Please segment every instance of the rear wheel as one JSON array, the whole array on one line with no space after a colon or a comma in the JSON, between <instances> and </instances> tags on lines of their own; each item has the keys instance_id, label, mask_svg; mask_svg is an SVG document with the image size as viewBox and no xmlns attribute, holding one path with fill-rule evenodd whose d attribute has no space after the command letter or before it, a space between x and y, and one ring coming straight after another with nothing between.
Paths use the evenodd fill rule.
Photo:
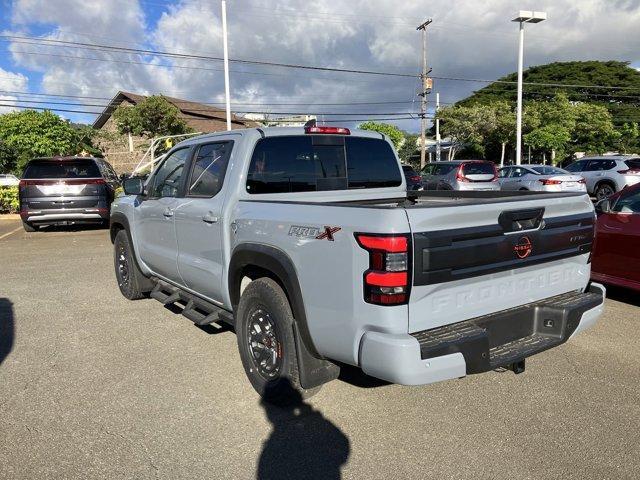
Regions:
<instances>
[{"instance_id":1,"label":"rear wheel","mask_svg":"<svg viewBox=\"0 0 640 480\"><path fill-rule=\"evenodd\" d=\"M114 261L115 273L121 293L125 297L130 300L140 299L145 297L147 291L144 287L150 282L140 270L135 260L129 238L125 230L120 230L116 235L114 241Z\"/></svg>"},{"instance_id":2,"label":"rear wheel","mask_svg":"<svg viewBox=\"0 0 640 480\"><path fill-rule=\"evenodd\" d=\"M299 379L299 369L293 331L294 318L287 298L281 287L271 278L260 278L250 283L245 289L240 299L237 312L236 323L237 341L241 359L247 376L253 387L266 401L276 404L295 404L315 394L321 388L303 389Z\"/></svg>"},{"instance_id":3,"label":"rear wheel","mask_svg":"<svg viewBox=\"0 0 640 480\"><path fill-rule=\"evenodd\" d=\"M23 227L26 232L33 232L37 231L37 227L30 223L29 222L23 221Z\"/></svg>"},{"instance_id":4,"label":"rear wheel","mask_svg":"<svg viewBox=\"0 0 640 480\"><path fill-rule=\"evenodd\" d=\"M597 200L601 200L605 198L607 198L615 193L615 189L614 188L611 184L607 183L603 183L599 185L598 185L596 189L595 190L595 195L597 199Z\"/></svg>"}]
</instances>

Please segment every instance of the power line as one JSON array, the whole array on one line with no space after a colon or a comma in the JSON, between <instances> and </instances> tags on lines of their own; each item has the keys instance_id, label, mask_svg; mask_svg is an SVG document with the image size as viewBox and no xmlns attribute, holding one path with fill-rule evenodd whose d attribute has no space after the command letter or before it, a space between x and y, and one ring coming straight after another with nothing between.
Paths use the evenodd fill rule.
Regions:
<instances>
[{"instance_id":1,"label":"power line","mask_svg":"<svg viewBox=\"0 0 640 480\"><path fill-rule=\"evenodd\" d=\"M120 46L69 41L14 35L0 35L1 38L13 41L17 40L28 41L38 44L53 44L65 46L79 46L92 49L118 51L130 53L158 55L173 58L182 58L213 61L222 61L222 57L189 54L156 50L125 47ZM326 67L303 65L286 63L239 59L228 59L232 63L252 65L271 66L286 68L346 73L400 77L415 78L416 74L411 74L354 69L346 69L331 67Z\"/></svg>"},{"instance_id":2,"label":"power line","mask_svg":"<svg viewBox=\"0 0 640 480\"><path fill-rule=\"evenodd\" d=\"M404 120L415 120L415 117L410 116L402 117L377 117L374 115L387 115L385 114L366 114L352 113L353 116L360 116L363 118L349 118L337 120L326 120L327 123L352 122L357 122L367 120L387 120L391 121ZM47 111L64 112L99 115L103 112L88 111L84 110L67 109L27 106L18 104L0 103L0 107L6 107L33 110ZM264 120L264 122L277 123L289 122L289 120L276 120ZM337 115L333 114L325 113L325 115ZM249 119L242 119L245 120L252 121Z\"/></svg>"}]
</instances>

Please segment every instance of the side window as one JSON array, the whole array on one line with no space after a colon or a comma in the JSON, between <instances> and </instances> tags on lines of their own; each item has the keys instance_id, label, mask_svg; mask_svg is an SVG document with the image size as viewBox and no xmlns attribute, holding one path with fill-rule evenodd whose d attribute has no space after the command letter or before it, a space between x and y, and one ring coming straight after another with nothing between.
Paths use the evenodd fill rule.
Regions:
<instances>
[{"instance_id":1,"label":"side window","mask_svg":"<svg viewBox=\"0 0 640 480\"><path fill-rule=\"evenodd\" d=\"M187 195L192 196L213 197L221 190L223 183L233 142L220 142L200 145L194 158L191 173Z\"/></svg>"},{"instance_id":2,"label":"side window","mask_svg":"<svg viewBox=\"0 0 640 480\"><path fill-rule=\"evenodd\" d=\"M179 190L186 159L187 159L190 148L182 148L171 153L157 170L151 182L151 187L149 190L149 196L153 198L166 197L177 197Z\"/></svg>"},{"instance_id":3,"label":"side window","mask_svg":"<svg viewBox=\"0 0 640 480\"><path fill-rule=\"evenodd\" d=\"M512 169L511 179L512 178L518 178L522 177L527 173L526 170L520 167L516 167Z\"/></svg>"},{"instance_id":4,"label":"side window","mask_svg":"<svg viewBox=\"0 0 640 480\"><path fill-rule=\"evenodd\" d=\"M571 164L566 167L566 170L570 172L582 172L585 165L585 162L583 161L578 161Z\"/></svg>"},{"instance_id":5,"label":"side window","mask_svg":"<svg viewBox=\"0 0 640 480\"><path fill-rule=\"evenodd\" d=\"M593 160L589 162L586 171L605 171L614 168L616 164L615 160Z\"/></svg>"},{"instance_id":6,"label":"side window","mask_svg":"<svg viewBox=\"0 0 640 480\"><path fill-rule=\"evenodd\" d=\"M636 190L630 193L622 194L618 200L614 205L612 209L613 212L621 213L636 214L640 214L640 190Z\"/></svg>"},{"instance_id":7,"label":"side window","mask_svg":"<svg viewBox=\"0 0 640 480\"><path fill-rule=\"evenodd\" d=\"M499 170L498 175L499 178L506 178L508 177L511 170L510 168L503 168Z\"/></svg>"}]
</instances>

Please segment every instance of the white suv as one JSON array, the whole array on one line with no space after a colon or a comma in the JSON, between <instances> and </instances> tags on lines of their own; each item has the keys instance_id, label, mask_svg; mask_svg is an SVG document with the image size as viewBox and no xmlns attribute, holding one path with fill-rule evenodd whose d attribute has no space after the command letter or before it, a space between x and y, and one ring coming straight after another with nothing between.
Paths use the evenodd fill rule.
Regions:
<instances>
[{"instance_id":1,"label":"white suv","mask_svg":"<svg viewBox=\"0 0 640 480\"><path fill-rule=\"evenodd\" d=\"M605 156L603 157L591 157L581 159L571 164L565 168L567 171L581 175L586 181L587 188L588 192L599 200L607 197L621 190L626 187L640 182L640 158L629 156Z\"/></svg>"}]
</instances>

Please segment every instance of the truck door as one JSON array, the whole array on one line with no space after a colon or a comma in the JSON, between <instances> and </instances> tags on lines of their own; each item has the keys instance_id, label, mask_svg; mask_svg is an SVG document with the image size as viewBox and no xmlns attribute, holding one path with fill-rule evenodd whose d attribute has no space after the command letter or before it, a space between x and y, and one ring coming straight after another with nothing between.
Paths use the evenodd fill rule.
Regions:
<instances>
[{"instance_id":1,"label":"truck door","mask_svg":"<svg viewBox=\"0 0 640 480\"><path fill-rule=\"evenodd\" d=\"M147 190L147 195L135 208L135 218L139 241L137 247L142 261L156 274L181 285L183 284L177 269L177 243L174 225L174 216L177 203L183 189L185 163L191 149L184 147L170 153L164 160L149 180Z\"/></svg>"},{"instance_id":2,"label":"truck door","mask_svg":"<svg viewBox=\"0 0 640 480\"><path fill-rule=\"evenodd\" d=\"M194 156L190 166L184 198L180 199L175 212L175 223L178 246L178 269L187 287L217 302L222 302L222 281L224 264L223 235L224 222L222 221L224 198L223 184L234 141L217 141L196 146Z\"/></svg>"}]
</instances>

